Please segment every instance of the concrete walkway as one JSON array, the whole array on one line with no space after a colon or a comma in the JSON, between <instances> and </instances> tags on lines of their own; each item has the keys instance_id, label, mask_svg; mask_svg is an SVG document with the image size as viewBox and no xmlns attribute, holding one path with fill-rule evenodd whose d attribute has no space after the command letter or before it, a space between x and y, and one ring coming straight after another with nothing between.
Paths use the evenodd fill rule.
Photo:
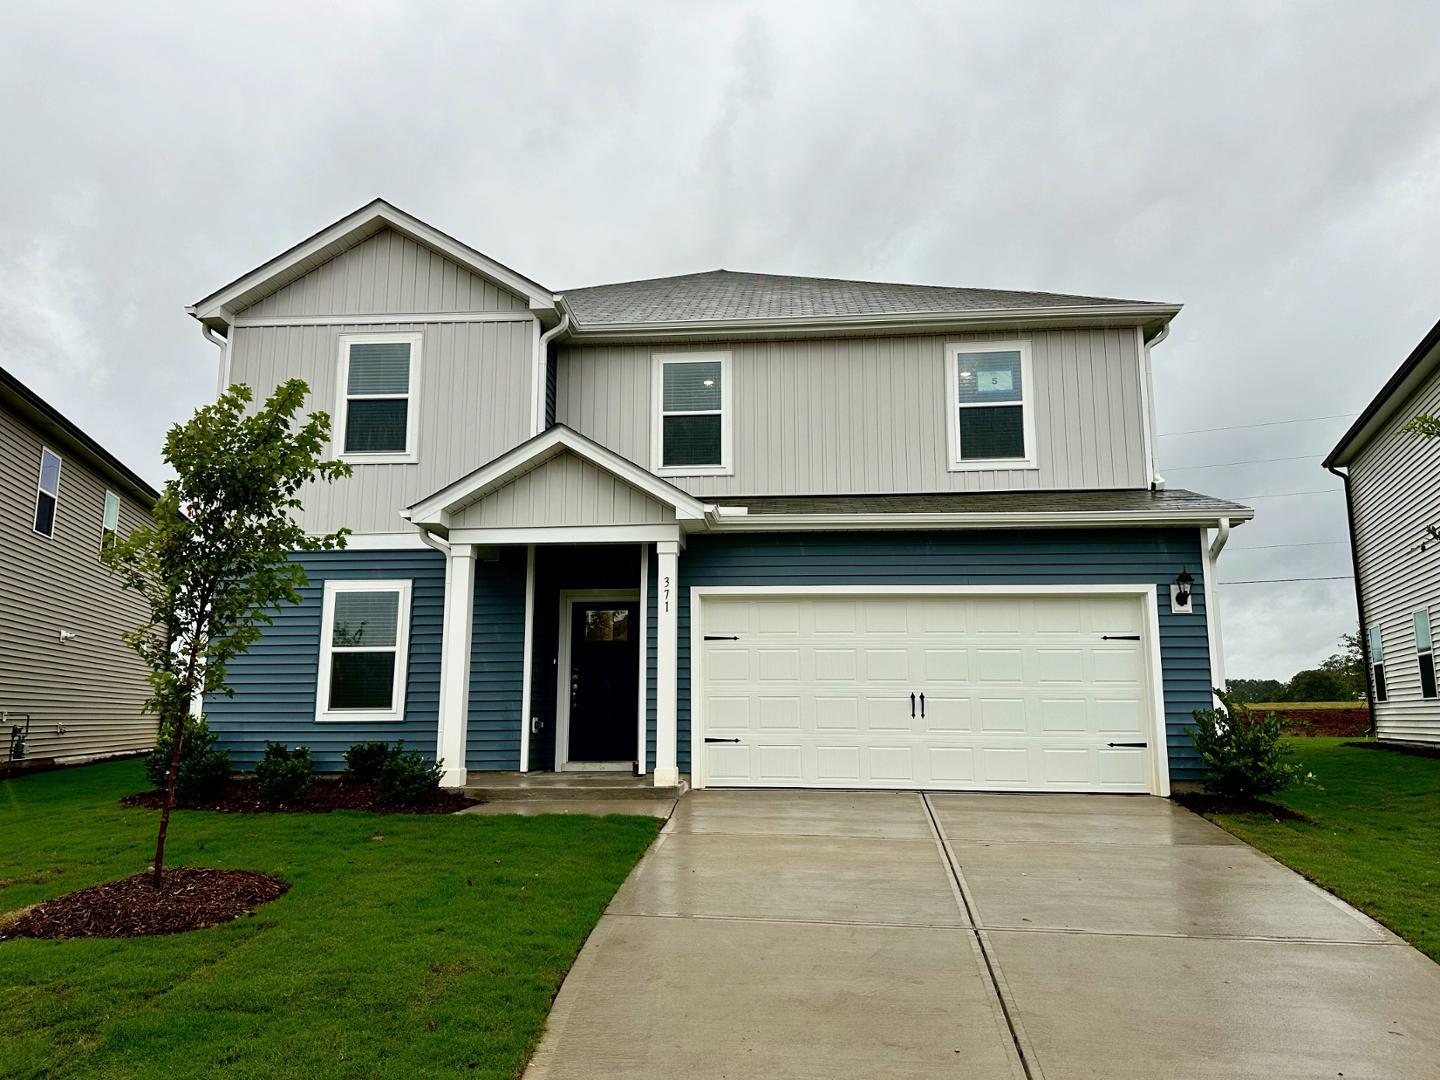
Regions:
<instances>
[{"instance_id":1,"label":"concrete walkway","mask_svg":"<svg viewBox=\"0 0 1440 1080\"><path fill-rule=\"evenodd\" d=\"M634 1078L1006 1078L1017 1079L1440 1077L1440 968L1378 925L1221 830L1163 800L1144 797L705 791L686 795L655 845L614 898L559 993L542 1043L526 1075L531 1080Z\"/></svg>"}]
</instances>

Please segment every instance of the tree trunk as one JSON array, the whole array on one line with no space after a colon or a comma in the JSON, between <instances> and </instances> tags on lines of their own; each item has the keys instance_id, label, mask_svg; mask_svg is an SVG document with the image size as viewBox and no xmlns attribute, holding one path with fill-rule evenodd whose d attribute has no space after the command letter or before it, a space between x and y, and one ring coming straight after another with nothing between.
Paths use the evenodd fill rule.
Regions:
<instances>
[{"instance_id":1,"label":"tree trunk","mask_svg":"<svg viewBox=\"0 0 1440 1080\"><path fill-rule=\"evenodd\" d=\"M175 721L175 732L172 755L167 777L160 822L158 830L152 882L154 888L160 889L162 882L165 846L170 818L175 798L175 792L183 746L185 719L187 714L184 710L176 712Z\"/></svg>"}]
</instances>

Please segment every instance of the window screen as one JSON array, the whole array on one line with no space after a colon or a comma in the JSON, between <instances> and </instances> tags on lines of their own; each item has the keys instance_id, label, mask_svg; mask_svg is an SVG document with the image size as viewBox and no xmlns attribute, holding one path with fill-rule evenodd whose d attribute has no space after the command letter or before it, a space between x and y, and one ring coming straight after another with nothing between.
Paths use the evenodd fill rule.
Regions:
<instances>
[{"instance_id":1,"label":"window screen","mask_svg":"<svg viewBox=\"0 0 1440 1080\"><path fill-rule=\"evenodd\" d=\"M37 487L37 494L33 522L33 528L35 532L46 537L53 537L58 506L59 486L62 463L60 456L47 449L42 449Z\"/></svg>"},{"instance_id":2,"label":"window screen","mask_svg":"<svg viewBox=\"0 0 1440 1080\"><path fill-rule=\"evenodd\" d=\"M350 342L348 352L344 453L404 454L410 449L411 342Z\"/></svg>"},{"instance_id":3,"label":"window screen","mask_svg":"<svg viewBox=\"0 0 1440 1080\"><path fill-rule=\"evenodd\" d=\"M330 636L329 709L334 710L390 710L394 705L399 629L400 594L393 590L345 591L335 592Z\"/></svg>"},{"instance_id":4,"label":"window screen","mask_svg":"<svg viewBox=\"0 0 1440 1080\"><path fill-rule=\"evenodd\" d=\"M961 350L954 355L957 420L957 453L960 461L1022 460L1027 457L1024 410L1028 407L1028 391L1021 352L1014 350L973 352Z\"/></svg>"},{"instance_id":5,"label":"window screen","mask_svg":"<svg viewBox=\"0 0 1440 1080\"><path fill-rule=\"evenodd\" d=\"M724 465L723 361L686 361L662 362L661 443L661 465L668 468L690 466L718 467Z\"/></svg>"}]
</instances>

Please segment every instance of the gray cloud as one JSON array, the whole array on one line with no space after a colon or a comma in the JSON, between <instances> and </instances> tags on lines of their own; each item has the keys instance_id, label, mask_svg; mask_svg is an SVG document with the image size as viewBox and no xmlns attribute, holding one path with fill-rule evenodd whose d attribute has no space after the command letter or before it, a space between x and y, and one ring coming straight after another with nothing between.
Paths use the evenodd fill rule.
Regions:
<instances>
[{"instance_id":1,"label":"gray cloud","mask_svg":"<svg viewBox=\"0 0 1440 1080\"><path fill-rule=\"evenodd\" d=\"M1436 317L1440 72L1432 57L1440 16L1432 5L871 4L389 5L81 6L53 3L8 6L0 50L0 124L7 166L0 173L0 359L144 474L159 481L162 431L214 393L215 358L182 307L378 193L555 288L716 267L1173 299L1188 305L1156 357L1161 431L1358 411ZM1281 676L1319 659L1354 619L1348 582L1231 587L1224 596L1231 673ZM1177 467L1306 453L1309 461L1173 472L1173 483L1229 497L1333 487L1317 463L1345 423L1333 422L1161 439L1163 463ZM1221 566L1226 580L1348 573L1345 547L1242 548L1343 538L1342 499L1335 494L1256 501L1261 517L1237 532Z\"/></svg>"}]
</instances>

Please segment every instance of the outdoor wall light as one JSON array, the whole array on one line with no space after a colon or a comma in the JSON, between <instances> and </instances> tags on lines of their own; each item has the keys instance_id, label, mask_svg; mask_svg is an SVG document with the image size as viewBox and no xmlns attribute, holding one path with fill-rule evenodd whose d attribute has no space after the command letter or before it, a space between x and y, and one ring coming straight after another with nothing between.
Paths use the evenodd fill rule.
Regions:
<instances>
[{"instance_id":1,"label":"outdoor wall light","mask_svg":"<svg viewBox=\"0 0 1440 1080\"><path fill-rule=\"evenodd\" d=\"M1188 569L1183 568L1171 587L1171 611L1177 613L1189 613L1192 609L1192 602L1194 578L1188 573Z\"/></svg>"}]
</instances>

